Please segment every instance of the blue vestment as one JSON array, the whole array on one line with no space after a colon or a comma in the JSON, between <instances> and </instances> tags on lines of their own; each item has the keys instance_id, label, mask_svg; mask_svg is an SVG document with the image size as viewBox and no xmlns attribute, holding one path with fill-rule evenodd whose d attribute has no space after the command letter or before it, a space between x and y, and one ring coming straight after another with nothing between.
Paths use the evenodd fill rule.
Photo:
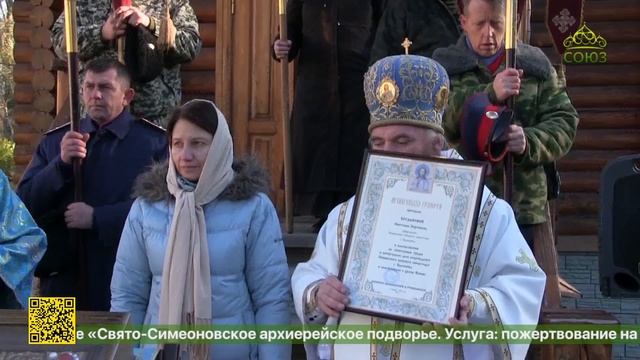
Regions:
<instances>
[{"instance_id":1,"label":"blue vestment","mask_svg":"<svg viewBox=\"0 0 640 360\"><path fill-rule=\"evenodd\" d=\"M0 278L2 283L0 287L11 290L20 304L26 308L28 303L28 298L31 294L34 270L46 250L47 243L45 233L38 227L30 214L20 199L13 191L6 176L0 170ZM0 308L11 307L9 303L14 303L13 299L5 297L6 294L0 294Z\"/></svg>"}]
</instances>

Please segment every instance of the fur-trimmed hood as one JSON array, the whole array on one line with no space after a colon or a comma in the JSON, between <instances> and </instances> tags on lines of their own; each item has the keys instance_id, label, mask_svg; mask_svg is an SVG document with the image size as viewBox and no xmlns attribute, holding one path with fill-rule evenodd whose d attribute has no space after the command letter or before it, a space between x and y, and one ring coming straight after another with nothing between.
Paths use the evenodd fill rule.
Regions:
<instances>
[{"instance_id":1,"label":"fur-trimmed hood","mask_svg":"<svg viewBox=\"0 0 640 360\"><path fill-rule=\"evenodd\" d=\"M433 59L440 63L446 70L450 76L457 75L471 70L479 66L479 62L475 55L469 50L466 44L466 36L464 35L459 38L457 44L435 50L433 54ZM518 43L516 51L516 67L523 70L526 76L530 76L543 80L547 80L551 78L553 73L553 66L543 52L538 48L522 43Z\"/></svg>"},{"instance_id":2,"label":"fur-trimmed hood","mask_svg":"<svg viewBox=\"0 0 640 360\"><path fill-rule=\"evenodd\" d=\"M269 177L267 171L256 158L249 157L241 160L235 160L232 166L235 173L234 179L229 185L221 194L218 198L226 200L242 200L247 199L260 192L268 193L269 185ZM165 162L154 164L149 170L138 177L134 185L133 196L142 198L148 201L153 202L164 200L168 200L172 198L167 186L166 179L168 168L168 159Z\"/></svg>"}]
</instances>

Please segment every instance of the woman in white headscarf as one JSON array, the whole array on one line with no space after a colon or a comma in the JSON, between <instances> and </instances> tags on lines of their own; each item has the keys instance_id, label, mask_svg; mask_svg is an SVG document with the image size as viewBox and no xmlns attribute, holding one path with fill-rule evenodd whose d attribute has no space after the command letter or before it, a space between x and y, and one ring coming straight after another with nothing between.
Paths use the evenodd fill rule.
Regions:
<instances>
[{"instance_id":1,"label":"woman in white headscarf","mask_svg":"<svg viewBox=\"0 0 640 360\"><path fill-rule=\"evenodd\" d=\"M228 126L223 115L211 101L193 100L174 111L167 125L170 148L169 164L158 165L139 178L136 187L137 197L127 219L120 242L111 285L111 311L131 312L134 324L230 325L289 324L290 295L288 269L278 217L272 204L266 194L267 180L264 170L254 161L233 162L233 146ZM290 345L237 344L233 345L185 345L179 352L191 359L290 359ZM141 358L153 358L158 346L147 346L140 352Z\"/></svg>"}]
</instances>

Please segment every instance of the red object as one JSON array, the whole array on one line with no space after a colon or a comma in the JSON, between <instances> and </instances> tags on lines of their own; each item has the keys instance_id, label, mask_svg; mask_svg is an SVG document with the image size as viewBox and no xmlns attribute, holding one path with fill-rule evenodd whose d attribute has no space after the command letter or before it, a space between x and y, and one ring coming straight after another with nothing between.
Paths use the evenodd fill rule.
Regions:
<instances>
[{"instance_id":1,"label":"red object","mask_svg":"<svg viewBox=\"0 0 640 360\"><path fill-rule=\"evenodd\" d=\"M63 352L65 353L60 353L58 357L58 360L74 360L74 356L71 353L67 352Z\"/></svg>"},{"instance_id":2,"label":"red object","mask_svg":"<svg viewBox=\"0 0 640 360\"><path fill-rule=\"evenodd\" d=\"M491 140L496 130L496 120L488 117L488 112L494 112L500 114L505 109L499 106L490 104L492 105L487 105L480 121L477 137L477 152L484 155L487 160L494 164L499 162L503 159L507 152L506 146L500 149L496 155L493 150L491 152L493 141Z\"/></svg>"},{"instance_id":3,"label":"red object","mask_svg":"<svg viewBox=\"0 0 640 360\"><path fill-rule=\"evenodd\" d=\"M501 140L509 125L510 115L503 106L491 104L486 93L476 93L468 98L464 105L460 120L460 136L461 154L467 160L488 161L493 164L499 163L507 153L506 142Z\"/></svg>"},{"instance_id":4,"label":"red object","mask_svg":"<svg viewBox=\"0 0 640 360\"><path fill-rule=\"evenodd\" d=\"M122 6L131 6L132 4L131 0L112 0L113 8L116 9Z\"/></svg>"},{"instance_id":5,"label":"red object","mask_svg":"<svg viewBox=\"0 0 640 360\"><path fill-rule=\"evenodd\" d=\"M492 63L487 66L489 70L492 74L495 74L498 69L505 59L505 52L503 48L501 51L502 52Z\"/></svg>"},{"instance_id":6,"label":"red object","mask_svg":"<svg viewBox=\"0 0 640 360\"><path fill-rule=\"evenodd\" d=\"M553 40L554 46L559 55L562 55L566 50L563 44L564 40L575 33L582 24L583 20L583 12L584 0L554 0L548 2L546 16L546 26Z\"/></svg>"}]
</instances>

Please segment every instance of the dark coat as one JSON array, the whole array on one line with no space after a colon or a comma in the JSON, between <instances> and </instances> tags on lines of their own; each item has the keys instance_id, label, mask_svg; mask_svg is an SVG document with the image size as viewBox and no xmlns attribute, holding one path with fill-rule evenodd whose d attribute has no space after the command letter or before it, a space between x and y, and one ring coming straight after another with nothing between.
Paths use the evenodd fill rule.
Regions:
<instances>
[{"instance_id":1,"label":"dark coat","mask_svg":"<svg viewBox=\"0 0 640 360\"><path fill-rule=\"evenodd\" d=\"M370 63L388 56L404 54L405 50L401 45L406 36L412 43L409 49L410 54L430 57L435 49L448 46L455 43L460 36L460 32L457 20L452 13L455 9L455 5L451 1L443 2L439 0L397 0L390 2L380 22L372 49Z\"/></svg>"},{"instance_id":2,"label":"dark coat","mask_svg":"<svg viewBox=\"0 0 640 360\"><path fill-rule=\"evenodd\" d=\"M82 309L109 311L110 298L109 285L121 232L133 200L131 196L134 181L152 162L162 160L168 156L165 130L146 121L137 119L127 112L123 112L120 116L103 128L98 128L94 122L87 118L80 120L80 131L91 134L87 147L88 157L84 159L82 167L83 189L83 201L94 208L93 229L81 231L86 251L84 255L87 263L87 299L78 305ZM73 175L72 166L63 162L60 156L60 142L70 126L66 124L45 134L37 149L27 170L18 187L17 192L38 224L47 234L48 248L36 271L36 276L42 278L43 295L54 296L77 296L78 246L72 242L64 218L65 209L73 200Z\"/></svg>"},{"instance_id":3,"label":"dark coat","mask_svg":"<svg viewBox=\"0 0 640 360\"><path fill-rule=\"evenodd\" d=\"M367 145L369 116L365 103L363 89L363 76L366 71L373 37L386 0L288 0L287 7L288 34L292 44L290 60L298 57L295 94L292 117L293 185L295 193L313 193L321 191L355 192L357 184L363 152Z\"/></svg>"}]
</instances>

